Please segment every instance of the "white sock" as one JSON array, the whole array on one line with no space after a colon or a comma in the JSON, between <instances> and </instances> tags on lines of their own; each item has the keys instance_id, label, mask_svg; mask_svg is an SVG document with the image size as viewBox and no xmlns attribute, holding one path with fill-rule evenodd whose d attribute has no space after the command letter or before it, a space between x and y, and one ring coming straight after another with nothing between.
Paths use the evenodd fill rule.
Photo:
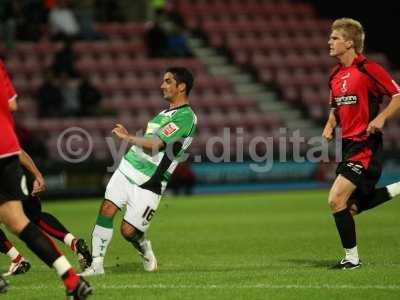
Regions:
<instances>
[{"instance_id":1,"label":"white sock","mask_svg":"<svg viewBox=\"0 0 400 300\"><path fill-rule=\"evenodd\" d=\"M102 257L98 256L100 257L95 257L93 258L92 267L94 267L96 270L98 267L102 268L103 266L104 257Z\"/></svg>"},{"instance_id":2,"label":"white sock","mask_svg":"<svg viewBox=\"0 0 400 300\"><path fill-rule=\"evenodd\" d=\"M71 233L68 233L64 238L64 242L67 246L71 248L72 243L75 238Z\"/></svg>"},{"instance_id":3,"label":"white sock","mask_svg":"<svg viewBox=\"0 0 400 300\"><path fill-rule=\"evenodd\" d=\"M54 261L53 266L56 269L57 273L60 277L64 274L70 269L72 268L65 256L60 256Z\"/></svg>"},{"instance_id":4,"label":"white sock","mask_svg":"<svg viewBox=\"0 0 400 300\"><path fill-rule=\"evenodd\" d=\"M387 186L386 187L389 194L392 198L400 194L400 182L396 182L396 183L391 184Z\"/></svg>"},{"instance_id":5,"label":"white sock","mask_svg":"<svg viewBox=\"0 0 400 300\"><path fill-rule=\"evenodd\" d=\"M357 246L354 247L349 249L344 249L346 254L345 259L350 261L350 262L354 264L358 264L359 263L359 259Z\"/></svg>"},{"instance_id":6,"label":"white sock","mask_svg":"<svg viewBox=\"0 0 400 300\"><path fill-rule=\"evenodd\" d=\"M98 257L104 257L106 253L107 249L108 246L112 238L113 232L113 228L109 228L103 227L99 225L95 225L94 229L92 233L92 256L93 258Z\"/></svg>"},{"instance_id":7,"label":"white sock","mask_svg":"<svg viewBox=\"0 0 400 300\"><path fill-rule=\"evenodd\" d=\"M9 257L13 262L20 254L16 248L14 247L13 247L7 252L7 256L9 256Z\"/></svg>"}]
</instances>

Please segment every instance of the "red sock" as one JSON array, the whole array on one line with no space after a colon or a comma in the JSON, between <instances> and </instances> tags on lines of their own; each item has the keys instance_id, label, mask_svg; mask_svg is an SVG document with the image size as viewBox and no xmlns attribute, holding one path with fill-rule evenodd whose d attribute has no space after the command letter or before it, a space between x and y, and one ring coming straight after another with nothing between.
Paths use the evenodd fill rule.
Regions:
<instances>
[{"instance_id":1,"label":"red sock","mask_svg":"<svg viewBox=\"0 0 400 300\"><path fill-rule=\"evenodd\" d=\"M75 237L71 243L70 247L73 252L75 253L76 251L76 244L77 240Z\"/></svg>"},{"instance_id":2,"label":"red sock","mask_svg":"<svg viewBox=\"0 0 400 300\"><path fill-rule=\"evenodd\" d=\"M74 269L70 268L65 274L63 274L62 278L65 286L67 289L68 290L72 290L76 287L79 280L79 276L77 274Z\"/></svg>"},{"instance_id":3,"label":"red sock","mask_svg":"<svg viewBox=\"0 0 400 300\"><path fill-rule=\"evenodd\" d=\"M16 258L11 261L14 263L19 263L22 259L23 257L19 254Z\"/></svg>"}]
</instances>

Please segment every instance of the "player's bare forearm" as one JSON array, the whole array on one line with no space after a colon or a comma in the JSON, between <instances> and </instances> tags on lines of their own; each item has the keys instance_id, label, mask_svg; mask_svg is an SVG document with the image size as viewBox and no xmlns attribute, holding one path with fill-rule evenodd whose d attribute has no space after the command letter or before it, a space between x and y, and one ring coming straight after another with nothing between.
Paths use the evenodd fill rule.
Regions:
<instances>
[{"instance_id":1,"label":"player's bare forearm","mask_svg":"<svg viewBox=\"0 0 400 300\"><path fill-rule=\"evenodd\" d=\"M336 117L334 111L334 109L331 109L326 125L327 126L328 126L333 129L336 127L337 123Z\"/></svg>"},{"instance_id":2,"label":"player's bare forearm","mask_svg":"<svg viewBox=\"0 0 400 300\"><path fill-rule=\"evenodd\" d=\"M19 156L20 161L22 165L26 168L33 174L35 178L42 177L43 177L41 173L32 159L25 151L21 149L21 152Z\"/></svg>"},{"instance_id":3,"label":"player's bare forearm","mask_svg":"<svg viewBox=\"0 0 400 300\"><path fill-rule=\"evenodd\" d=\"M33 181L32 195L35 195L44 191L45 191L46 188L44 179L41 173L32 159L25 151L21 149L21 152L19 157L22 165L29 170L29 171L35 178L34 183Z\"/></svg>"},{"instance_id":4,"label":"player's bare forearm","mask_svg":"<svg viewBox=\"0 0 400 300\"><path fill-rule=\"evenodd\" d=\"M333 109L332 109L329 115L329 117L323 131L322 136L328 141L332 140L333 138L333 131L337 124L335 114Z\"/></svg>"},{"instance_id":5,"label":"player's bare forearm","mask_svg":"<svg viewBox=\"0 0 400 300\"><path fill-rule=\"evenodd\" d=\"M129 135L126 139L129 143L145 149L148 150L154 151L158 151L165 146L163 142L160 138L156 137L149 138L143 137L131 136Z\"/></svg>"},{"instance_id":6,"label":"player's bare forearm","mask_svg":"<svg viewBox=\"0 0 400 300\"><path fill-rule=\"evenodd\" d=\"M135 145L142 148L146 150L157 151L164 147L164 143L160 138L156 136L152 137L139 137L130 135L126 128L122 125L121 124L117 124L115 128L112 131L115 135L131 144Z\"/></svg>"}]
</instances>

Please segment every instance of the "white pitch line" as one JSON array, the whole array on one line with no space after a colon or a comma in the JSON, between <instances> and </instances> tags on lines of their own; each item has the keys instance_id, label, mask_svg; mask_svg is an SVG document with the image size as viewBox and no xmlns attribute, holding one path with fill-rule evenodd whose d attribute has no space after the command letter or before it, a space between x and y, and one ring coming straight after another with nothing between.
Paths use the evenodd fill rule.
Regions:
<instances>
[{"instance_id":1,"label":"white pitch line","mask_svg":"<svg viewBox=\"0 0 400 300\"><path fill-rule=\"evenodd\" d=\"M138 284L116 285L101 284L99 285L94 285L94 289L111 289L115 290L130 289L207 289L213 290L224 289L273 289L277 290L282 289L294 290L298 289L311 290L322 290L326 289L337 290L389 290L400 290L400 285L332 285L328 284L318 285L309 284L311 285L294 284L290 285L268 284L240 285L219 285L215 284L205 285L196 285L152 284L146 284L142 285ZM10 288L18 290L33 290L54 288L54 286L46 285L24 286L12 286Z\"/></svg>"},{"instance_id":2,"label":"white pitch line","mask_svg":"<svg viewBox=\"0 0 400 300\"><path fill-rule=\"evenodd\" d=\"M101 285L97 288L112 289L146 289L150 288L159 289L396 289L400 289L400 285L303 285L299 284L289 285L264 284L244 285L218 285L214 284L208 285L176 285L154 284L149 285Z\"/></svg>"}]
</instances>

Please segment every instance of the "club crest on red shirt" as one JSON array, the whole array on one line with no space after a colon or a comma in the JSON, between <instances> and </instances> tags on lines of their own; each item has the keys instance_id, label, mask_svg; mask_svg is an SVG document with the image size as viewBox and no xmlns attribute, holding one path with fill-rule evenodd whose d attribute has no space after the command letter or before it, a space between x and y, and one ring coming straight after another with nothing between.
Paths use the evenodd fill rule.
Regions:
<instances>
[{"instance_id":1,"label":"club crest on red shirt","mask_svg":"<svg viewBox=\"0 0 400 300\"><path fill-rule=\"evenodd\" d=\"M347 91L348 83L347 85L347 80L345 79L342 83L341 87L341 91L342 93L346 93Z\"/></svg>"}]
</instances>

